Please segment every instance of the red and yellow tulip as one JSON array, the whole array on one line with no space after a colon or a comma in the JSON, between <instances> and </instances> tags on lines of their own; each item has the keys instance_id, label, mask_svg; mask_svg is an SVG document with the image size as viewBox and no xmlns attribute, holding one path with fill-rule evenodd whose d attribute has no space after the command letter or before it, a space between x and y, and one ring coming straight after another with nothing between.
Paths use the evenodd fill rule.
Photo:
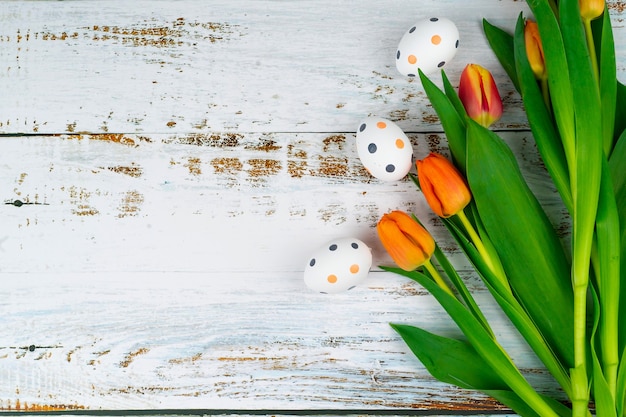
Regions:
<instances>
[{"instance_id":1,"label":"red and yellow tulip","mask_svg":"<svg viewBox=\"0 0 626 417\"><path fill-rule=\"evenodd\" d=\"M487 128L502 116L502 103L501 98L494 80L490 72L481 66L476 64L468 64L463 71L460 78L459 91L459 97L463 104L470 118L477 122Z\"/></svg>"}]
</instances>

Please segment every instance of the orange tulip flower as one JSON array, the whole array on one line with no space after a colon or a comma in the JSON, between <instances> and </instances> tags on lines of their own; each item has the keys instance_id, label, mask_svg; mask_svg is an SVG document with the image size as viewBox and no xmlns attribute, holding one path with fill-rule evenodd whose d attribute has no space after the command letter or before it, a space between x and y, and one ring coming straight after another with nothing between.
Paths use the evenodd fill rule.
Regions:
<instances>
[{"instance_id":1,"label":"orange tulip flower","mask_svg":"<svg viewBox=\"0 0 626 417\"><path fill-rule=\"evenodd\" d=\"M500 118L502 114L502 105L501 98L494 80L490 72L479 65L475 64L468 64L463 71L460 78L459 91L459 97L463 104L470 118L471 118L485 127L488 127Z\"/></svg>"},{"instance_id":2,"label":"orange tulip flower","mask_svg":"<svg viewBox=\"0 0 626 417\"><path fill-rule=\"evenodd\" d=\"M439 216L445 218L452 216L460 212L471 200L471 194L465 179L452 163L442 155L436 153L432 153L425 158L416 162L418 178L421 190L427 202L433 211Z\"/></svg>"},{"instance_id":3,"label":"orange tulip flower","mask_svg":"<svg viewBox=\"0 0 626 417\"><path fill-rule=\"evenodd\" d=\"M546 80L547 74L544 57L544 53L537 23L530 20L526 20L524 30L525 46L528 59L532 70L538 80Z\"/></svg>"},{"instance_id":4,"label":"orange tulip flower","mask_svg":"<svg viewBox=\"0 0 626 417\"><path fill-rule=\"evenodd\" d=\"M400 268L407 271L412 271L429 261L435 250L435 241L428 231L421 226L418 222L405 212L399 211L393 211L384 215L377 224L377 231L381 242L391 257Z\"/></svg>"}]
</instances>

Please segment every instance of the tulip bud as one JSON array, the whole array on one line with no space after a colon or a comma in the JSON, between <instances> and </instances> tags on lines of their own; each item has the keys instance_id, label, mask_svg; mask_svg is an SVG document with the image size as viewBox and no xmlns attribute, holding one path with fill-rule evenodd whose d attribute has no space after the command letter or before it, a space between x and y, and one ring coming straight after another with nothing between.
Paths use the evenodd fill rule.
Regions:
<instances>
[{"instance_id":1,"label":"tulip bud","mask_svg":"<svg viewBox=\"0 0 626 417\"><path fill-rule=\"evenodd\" d=\"M537 23L530 20L526 20L524 30L526 53L532 70L538 80L542 80L546 79L547 75L542 44Z\"/></svg>"},{"instance_id":2,"label":"tulip bud","mask_svg":"<svg viewBox=\"0 0 626 417\"><path fill-rule=\"evenodd\" d=\"M436 153L432 153L422 160L416 162L418 178L421 190L427 202L435 214L441 217L446 218L454 215L460 212L464 207L468 205L472 197L468 186L465 180L461 174L451 162L442 155Z\"/></svg>"},{"instance_id":3,"label":"tulip bud","mask_svg":"<svg viewBox=\"0 0 626 417\"><path fill-rule=\"evenodd\" d=\"M580 13L582 18L588 20L592 20L597 18L603 14L605 7L605 0L579 0Z\"/></svg>"},{"instance_id":4,"label":"tulip bud","mask_svg":"<svg viewBox=\"0 0 626 417\"><path fill-rule=\"evenodd\" d=\"M463 71L461 75L459 87L459 97L463 104L470 118L471 118L483 126L488 127L502 116L502 104L500 96L494 80L490 72L484 68L476 64L468 64Z\"/></svg>"},{"instance_id":5,"label":"tulip bud","mask_svg":"<svg viewBox=\"0 0 626 417\"><path fill-rule=\"evenodd\" d=\"M399 211L393 211L384 215L377 224L377 231L381 242L391 257L400 268L407 271L412 271L429 261L435 249L435 243L433 237L418 222L405 212Z\"/></svg>"}]
</instances>

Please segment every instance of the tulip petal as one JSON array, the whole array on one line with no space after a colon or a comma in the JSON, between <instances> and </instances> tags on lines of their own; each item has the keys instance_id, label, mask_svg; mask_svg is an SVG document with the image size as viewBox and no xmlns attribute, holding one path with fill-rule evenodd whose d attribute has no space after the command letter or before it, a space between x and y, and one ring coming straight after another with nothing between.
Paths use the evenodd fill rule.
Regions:
<instances>
[{"instance_id":1,"label":"tulip petal","mask_svg":"<svg viewBox=\"0 0 626 417\"><path fill-rule=\"evenodd\" d=\"M484 126L487 127L500 118L502 114L502 106L501 99L494 80L490 72L479 65L475 64L468 64L465 68L461 75L459 86L459 97L463 103L469 117Z\"/></svg>"},{"instance_id":2,"label":"tulip petal","mask_svg":"<svg viewBox=\"0 0 626 417\"><path fill-rule=\"evenodd\" d=\"M546 75L545 61L543 49L539 33L539 29L537 23L528 19L524 26L524 37L526 54L535 77L540 80L545 79Z\"/></svg>"},{"instance_id":3,"label":"tulip petal","mask_svg":"<svg viewBox=\"0 0 626 417\"><path fill-rule=\"evenodd\" d=\"M441 155L436 153L431 153L430 155L416 163L421 190L432 210L440 217L449 217L456 214L466 206L471 199L471 195L465 180L454 166L448 159Z\"/></svg>"},{"instance_id":4,"label":"tulip petal","mask_svg":"<svg viewBox=\"0 0 626 417\"><path fill-rule=\"evenodd\" d=\"M435 249L435 242L431 235L418 223L406 213L398 211L394 211L384 215L377 224L377 231L381 242L395 263L401 268L407 271L415 270L430 258Z\"/></svg>"}]
</instances>

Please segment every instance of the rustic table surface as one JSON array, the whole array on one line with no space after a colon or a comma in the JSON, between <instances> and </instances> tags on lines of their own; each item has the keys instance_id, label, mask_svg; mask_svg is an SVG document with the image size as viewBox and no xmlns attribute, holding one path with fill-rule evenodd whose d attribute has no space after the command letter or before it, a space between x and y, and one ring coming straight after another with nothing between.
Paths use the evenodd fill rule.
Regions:
<instances>
[{"instance_id":1,"label":"rustic table surface","mask_svg":"<svg viewBox=\"0 0 626 417\"><path fill-rule=\"evenodd\" d=\"M526 175L557 226L566 224L560 204L537 156L519 98L488 47L480 26L482 17L511 30L519 13L527 11L525 2L516 0L280 1L12 1L0 0L0 409L6 413L55 411L108 414L172 414L377 415L502 414L508 411L485 396L436 382L391 329L389 322L414 324L450 336L459 332L425 290L405 279L379 270L378 265L392 264L377 239L374 226L382 214L395 208L419 214L457 264L494 325L497 336L534 385L551 394L557 388L498 310L409 180L387 183L371 178L358 159L353 142L361 119L375 115L393 120L411 137L416 159L434 150L447 152L442 128L418 81L398 74L394 61L398 40L415 21L430 16L447 17L458 25L461 43L456 57L444 67L454 85L467 62L479 63L492 71L502 94L506 114L494 127L513 148ZM310 253L326 241L345 236L357 237L371 246L375 265L364 284L349 292L329 296L308 290L301 277ZM621 80L625 72L625 2L610 0Z\"/></svg>"}]
</instances>

